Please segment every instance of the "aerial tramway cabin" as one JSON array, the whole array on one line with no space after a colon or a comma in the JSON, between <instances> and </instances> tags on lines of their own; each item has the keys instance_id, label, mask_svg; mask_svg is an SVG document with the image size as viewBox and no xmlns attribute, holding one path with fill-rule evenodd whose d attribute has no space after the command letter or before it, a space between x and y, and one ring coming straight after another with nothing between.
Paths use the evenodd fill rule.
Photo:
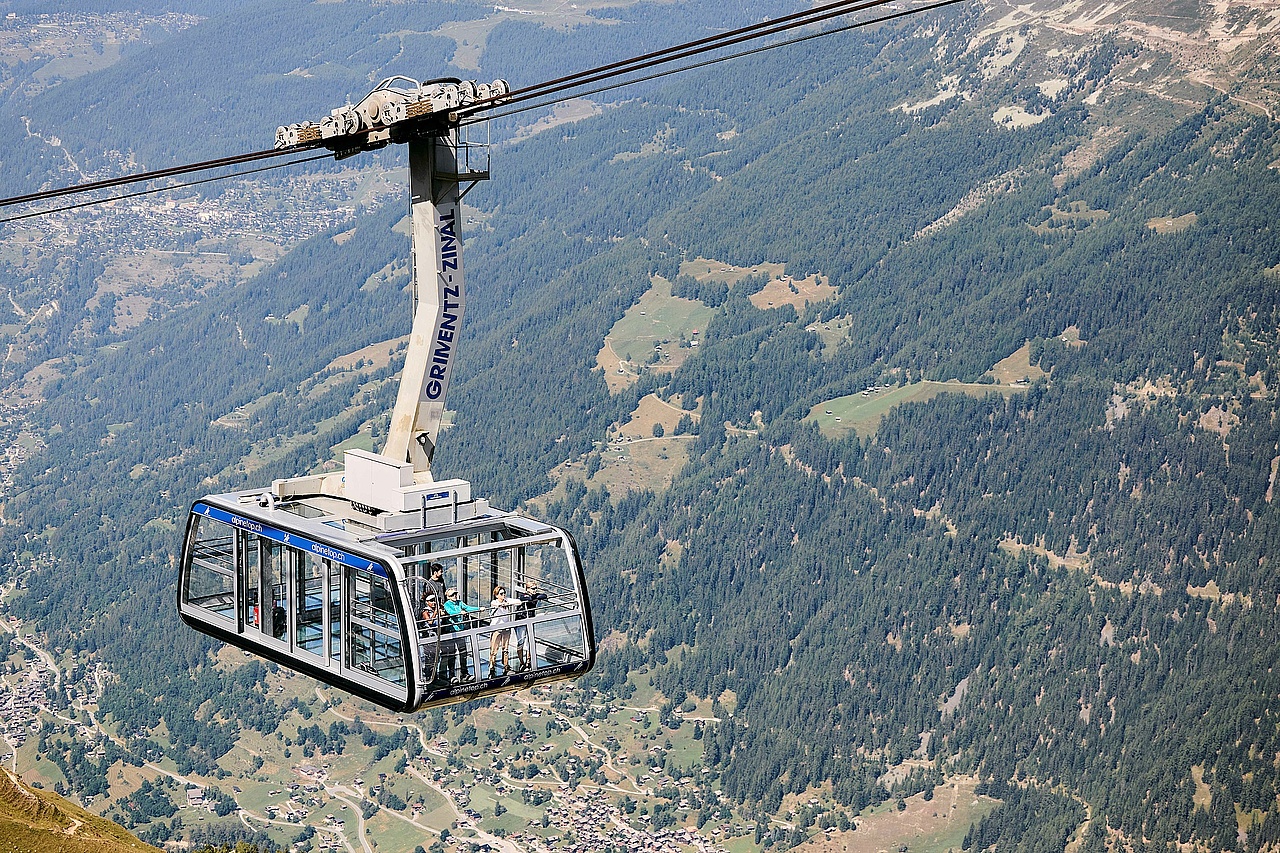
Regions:
<instances>
[{"instance_id":1,"label":"aerial tramway cabin","mask_svg":"<svg viewBox=\"0 0 1280 853\"><path fill-rule=\"evenodd\" d=\"M376 516L339 498L317 495L276 500L258 491L205 496L192 505L183 553L178 605L183 620L203 632L393 710L407 711L574 676L591 668L595 649L582 569L574 540L564 531L521 515L491 511L483 501L461 503L480 512L456 521L457 495L447 496L448 506L432 506L421 514L440 524L412 530L381 530ZM449 617L437 601L437 618L424 620L432 562L444 567L442 586L454 590L461 615ZM501 586L513 602L508 622L494 623L493 591ZM491 648L499 631L507 631L507 665ZM538 593L532 607L518 606L519 593Z\"/></svg>"},{"instance_id":2,"label":"aerial tramway cabin","mask_svg":"<svg viewBox=\"0 0 1280 853\"><path fill-rule=\"evenodd\" d=\"M577 676L591 669L595 654L589 603L577 549L570 534L526 515L495 510L484 498L473 499L469 481L435 479L429 466L444 423L445 405L465 303L461 249L462 195L488 175L487 146L470 143L457 110L479 102L496 103L510 90L504 80L485 85L451 79L417 82L400 76L383 81L357 105L341 107L324 120L278 128L276 148L290 150L325 145L340 158L396 142L408 143L412 240L411 334L385 446L380 453L348 449L342 471L277 480L267 489L204 496L192 504L182 548L177 595L180 616L188 626L393 710L408 711ZM439 588L429 578L434 562L444 569ZM455 595L444 602L438 596L452 587ZM493 600L500 587L510 601ZM532 604L518 601L536 592Z\"/></svg>"}]
</instances>

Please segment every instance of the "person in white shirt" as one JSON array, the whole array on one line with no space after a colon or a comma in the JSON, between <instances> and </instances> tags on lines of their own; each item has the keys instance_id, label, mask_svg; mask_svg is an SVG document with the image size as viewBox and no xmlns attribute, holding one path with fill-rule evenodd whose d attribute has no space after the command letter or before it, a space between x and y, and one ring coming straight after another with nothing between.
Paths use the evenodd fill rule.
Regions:
<instances>
[{"instance_id":1,"label":"person in white shirt","mask_svg":"<svg viewBox=\"0 0 1280 853\"><path fill-rule=\"evenodd\" d=\"M494 677L495 661L500 654L504 675L509 673L508 652L512 615L519 602L507 598L505 588L500 585L494 587L493 593L491 625L497 629L490 635L489 677Z\"/></svg>"}]
</instances>

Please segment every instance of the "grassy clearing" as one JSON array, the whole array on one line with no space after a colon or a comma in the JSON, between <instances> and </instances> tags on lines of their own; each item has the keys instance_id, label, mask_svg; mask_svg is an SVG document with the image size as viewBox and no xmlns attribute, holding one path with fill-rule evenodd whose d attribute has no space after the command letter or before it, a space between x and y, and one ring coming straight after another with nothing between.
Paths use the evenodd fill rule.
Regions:
<instances>
[{"instance_id":1,"label":"grassy clearing","mask_svg":"<svg viewBox=\"0 0 1280 853\"><path fill-rule=\"evenodd\" d=\"M823 358L832 358L839 346L848 340L853 321L851 316L843 315L829 321L810 324L806 329L819 335L823 344Z\"/></svg>"},{"instance_id":2,"label":"grassy clearing","mask_svg":"<svg viewBox=\"0 0 1280 853\"><path fill-rule=\"evenodd\" d=\"M697 350L691 343L706 326L715 311L701 302L672 296L670 282L656 275L651 287L612 327L597 358L597 366L603 369L612 394L635 383L643 366L657 372L672 372Z\"/></svg>"},{"instance_id":3,"label":"grassy clearing","mask_svg":"<svg viewBox=\"0 0 1280 853\"><path fill-rule=\"evenodd\" d=\"M785 272L785 265L781 263L764 263L751 267L741 267L710 259L700 257L689 261L681 262L680 274L691 276L699 281L720 281L725 283L731 288L746 277L763 273L771 279L781 279Z\"/></svg>"},{"instance_id":4,"label":"grassy clearing","mask_svg":"<svg viewBox=\"0 0 1280 853\"><path fill-rule=\"evenodd\" d=\"M1146 224L1148 228L1161 235L1179 233L1187 230L1198 223L1198 217L1195 211L1175 217L1157 217L1148 220Z\"/></svg>"},{"instance_id":5,"label":"grassy clearing","mask_svg":"<svg viewBox=\"0 0 1280 853\"><path fill-rule=\"evenodd\" d=\"M567 29L586 25L615 23L609 19L589 15L588 11L597 8L629 6L627 1L605 3L598 0L583 0L577 3L568 4L554 0L522 0L518 9L494 5L494 12L480 19L445 23L430 35L452 39L455 43L455 51L450 61L453 66L470 71L479 71L488 36L496 26L507 21L533 21L543 26L558 29Z\"/></svg>"},{"instance_id":6,"label":"grassy clearing","mask_svg":"<svg viewBox=\"0 0 1280 853\"><path fill-rule=\"evenodd\" d=\"M614 499L620 499L630 490L637 491L647 489L660 492L668 488L689 458L689 448L697 436L672 436L668 427L668 434L662 438L634 438L627 441L611 443L602 454L602 467L593 475L586 478L583 460L571 460L552 470L549 474L554 486L546 492L528 501L529 506L536 511L547 503L564 497L566 483L571 479L585 482L588 488L604 487ZM652 421L648 426L651 434Z\"/></svg>"},{"instance_id":7,"label":"grassy clearing","mask_svg":"<svg viewBox=\"0 0 1280 853\"><path fill-rule=\"evenodd\" d=\"M1110 217L1110 212L1103 210L1092 209L1085 201L1073 201L1067 203L1065 207L1056 206L1045 208L1050 214L1048 220L1037 225L1031 226L1033 231L1042 234L1048 234L1061 229L1077 229L1104 221Z\"/></svg>"},{"instance_id":8,"label":"grassy clearing","mask_svg":"<svg viewBox=\"0 0 1280 853\"><path fill-rule=\"evenodd\" d=\"M627 444L615 445L604 455L604 465L588 482L588 486L604 486L611 495L621 496L628 490L652 489L659 492L669 487L675 476L688 461L690 447L696 436L668 436L667 437L638 439Z\"/></svg>"},{"instance_id":9,"label":"grassy clearing","mask_svg":"<svg viewBox=\"0 0 1280 853\"><path fill-rule=\"evenodd\" d=\"M438 838L438 832L433 832L391 815L384 811L380 811L366 823L369 836L375 840L370 843L376 849L392 851L412 851L418 844L427 847Z\"/></svg>"},{"instance_id":10,"label":"grassy clearing","mask_svg":"<svg viewBox=\"0 0 1280 853\"><path fill-rule=\"evenodd\" d=\"M906 800L906 809L899 812L890 803L861 818L857 830L822 834L796 849L808 853L878 853L882 851L899 849L904 845L913 853L943 853L960 850L964 837L970 826L992 810L998 802L992 798L974 795L975 779L956 779L937 788L932 801L925 801L923 793Z\"/></svg>"},{"instance_id":11,"label":"grassy clearing","mask_svg":"<svg viewBox=\"0 0 1280 853\"><path fill-rule=\"evenodd\" d=\"M1017 350L1009 356L996 363L987 374L1003 385L1008 385L1021 380L1033 381L1047 375L1039 366L1030 364L1030 342L1026 342Z\"/></svg>"},{"instance_id":12,"label":"grassy clearing","mask_svg":"<svg viewBox=\"0 0 1280 853\"><path fill-rule=\"evenodd\" d=\"M863 437L868 437L874 433L883 417L896 405L913 402L925 402L943 393L960 393L979 398L992 393L1013 394L1017 389L990 384L924 381L902 386L882 387L877 391L863 392L833 399L814 406L805 418L817 423L825 436L836 438L854 432Z\"/></svg>"},{"instance_id":13,"label":"grassy clearing","mask_svg":"<svg viewBox=\"0 0 1280 853\"><path fill-rule=\"evenodd\" d=\"M391 362L393 356L407 348L408 336L406 335L370 345L343 356L336 358L327 365L323 370L346 371L364 370L373 371L387 367Z\"/></svg>"},{"instance_id":14,"label":"grassy clearing","mask_svg":"<svg viewBox=\"0 0 1280 853\"><path fill-rule=\"evenodd\" d=\"M520 127L510 140L513 144L532 137L542 132L561 125L575 123L602 114L604 108L587 98L574 98L552 107L551 113L540 118L531 124Z\"/></svg>"},{"instance_id":15,"label":"grassy clearing","mask_svg":"<svg viewBox=\"0 0 1280 853\"><path fill-rule=\"evenodd\" d=\"M834 297L838 291L825 277L816 274L802 279L797 279L786 275L770 280L762 290L748 298L757 308L766 309L790 305L800 312L810 303L817 303Z\"/></svg>"},{"instance_id":16,"label":"grassy clearing","mask_svg":"<svg viewBox=\"0 0 1280 853\"><path fill-rule=\"evenodd\" d=\"M652 438L654 424L661 424L665 434L672 434L682 417L687 413L696 418L695 413L690 413L662 400L655 395L649 394L640 400L638 406L632 413L628 422L617 429L619 435L635 438Z\"/></svg>"}]
</instances>

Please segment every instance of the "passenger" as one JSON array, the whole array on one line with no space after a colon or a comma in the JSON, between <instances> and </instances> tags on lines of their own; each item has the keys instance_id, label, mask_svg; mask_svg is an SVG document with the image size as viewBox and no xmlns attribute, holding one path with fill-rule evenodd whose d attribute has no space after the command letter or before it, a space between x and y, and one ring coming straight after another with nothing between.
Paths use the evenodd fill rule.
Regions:
<instances>
[{"instance_id":1,"label":"passenger","mask_svg":"<svg viewBox=\"0 0 1280 853\"><path fill-rule=\"evenodd\" d=\"M421 613L420 633L429 636L438 633L440 626L440 612L436 598L433 594L429 594L424 601Z\"/></svg>"},{"instance_id":2,"label":"passenger","mask_svg":"<svg viewBox=\"0 0 1280 853\"><path fill-rule=\"evenodd\" d=\"M286 634L287 626L287 614L285 609L278 601L273 607L271 613L272 625L271 632L274 639L284 639Z\"/></svg>"},{"instance_id":3,"label":"passenger","mask_svg":"<svg viewBox=\"0 0 1280 853\"><path fill-rule=\"evenodd\" d=\"M541 592L538 581L531 579L526 582L524 591L516 594L520 603L515 615L518 621L515 627L515 638L520 671L528 669L533 663L533 650L528 647L528 630L523 621L534 618L537 602L547 600L546 594Z\"/></svg>"},{"instance_id":4,"label":"passenger","mask_svg":"<svg viewBox=\"0 0 1280 853\"><path fill-rule=\"evenodd\" d=\"M441 625L441 613L434 594L429 593L424 600L419 625L419 634L423 641L422 646L422 679L427 682L435 682L439 676L439 633Z\"/></svg>"},{"instance_id":5,"label":"passenger","mask_svg":"<svg viewBox=\"0 0 1280 853\"><path fill-rule=\"evenodd\" d=\"M446 590L444 627L447 637L442 643L446 664L446 673L452 683L456 681L455 676L460 672L460 681L472 680L467 666L468 646L467 638L458 635L468 627L468 614L478 612L479 608L460 603L457 599L457 591L455 587L450 587ZM455 670L455 657L458 666Z\"/></svg>"},{"instance_id":6,"label":"passenger","mask_svg":"<svg viewBox=\"0 0 1280 853\"><path fill-rule=\"evenodd\" d=\"M508 649L510 637L510 626L517 602L507 598L505 588L500 585L493 588L492 615L491 624L498 628L490 636L489 673L491 678L497 674L494 672L495 660L500 653L504 675L510 672L508 660Z\"/></svg>"},{"instance_id":7,"label":"passenger","mask_svg":"<svg viewBox=\"0 0 1280 853\"><path fill-rule=\"evenodd\" d=\"M434 596L437 602L442 604L446 599L446 589L443 582L443 566L438 562L431 562L426 570L428 578L422 586L424 598Z\"/></svg>"}]
</instances>

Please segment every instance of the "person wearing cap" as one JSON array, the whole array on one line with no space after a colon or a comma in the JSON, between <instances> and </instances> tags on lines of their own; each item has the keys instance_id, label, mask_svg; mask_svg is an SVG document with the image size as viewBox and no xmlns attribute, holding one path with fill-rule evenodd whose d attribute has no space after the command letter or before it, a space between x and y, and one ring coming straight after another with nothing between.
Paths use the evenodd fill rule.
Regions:
<instances>
[{"instance_id":1,"label":"person wearing cap","mask_svg":"<svg viewBox=\"0 0 1280 853\"><path fill-rule=\"evenodd\" d=\"M424 599L420 619L420 636L425 637L427 641L423 657L423 666L422 679L427 682L433 682L438 678L439 670L439 659L435 651L435 647L439 640L439 632L441 625L441 610L434 593L428 592Z\"/></svg>"},{"instance_id":2,"label":"person wearing cap","mask_svg":"<svg viewBox=\"0 0 1280 853\"><path fill-rule=\"evenodd\" d=\"M525 584L525 589L517 594L519 604L515 616L518 621L514 629L516 646L519 668L522 671L529 668L533 662L532 649L528 649L528 630L525 621L534 618L537 602L547 600L546 594L541 592L537 580L529 579Z\"/></svg>"},{"instance_id":3,"label":"person wearing cap","mask_svg":"<svg viewBox=\"0 0 1280 853\"><path fill-rule=\"evenodd\" d=\"M468 645L466 638L458 635L467 628L468 614L478 612L480 608L470 606L458 600L456 587L448 587L445 592L444 611L445 615L443 628L449 638L442 643L442 648L446 661L446 672L451 682L455 680L455 675L460 671L461 681L468 681L471 677L467 667ZM455 670L455 657L458 666Z\"/></svg>"}]
</instances>

